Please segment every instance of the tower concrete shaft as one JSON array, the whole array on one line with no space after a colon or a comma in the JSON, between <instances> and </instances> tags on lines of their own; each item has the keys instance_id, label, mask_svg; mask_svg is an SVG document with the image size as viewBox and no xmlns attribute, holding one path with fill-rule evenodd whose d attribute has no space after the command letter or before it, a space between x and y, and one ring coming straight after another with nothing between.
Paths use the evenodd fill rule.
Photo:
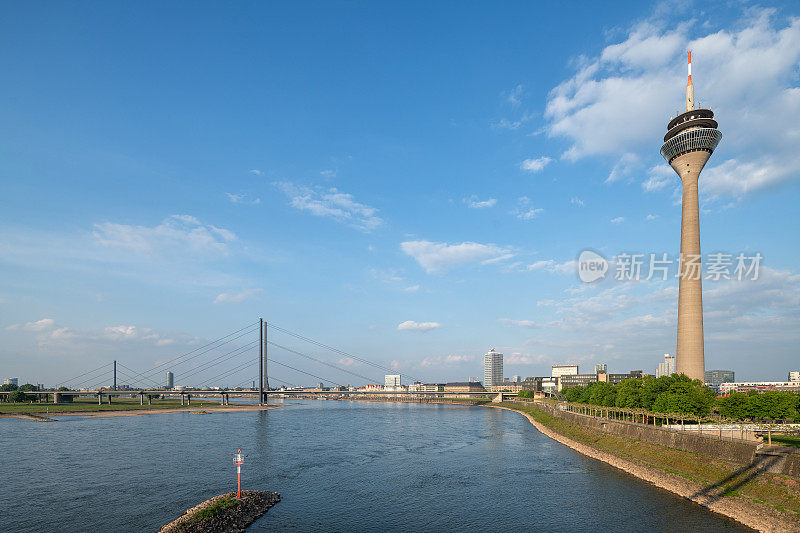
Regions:
<instances>
[{"instance_id":1,"label":"tower concrete shaft","mask_svg":"<svg viewBox=\"0 0 800 533\"><path fill-rule=\"evenodd\" d=\"M722 137L711 109L694 109L694 91L691 75L691 51L689 57L688 81L686 91L686 111L669 122L660 153L680 177L682 184L682 210L680 259L676 358L677 372L693 379L705 380L701 258L699 216L699 199L698 190L700 173Z\"/></svg>"}]
</instances>

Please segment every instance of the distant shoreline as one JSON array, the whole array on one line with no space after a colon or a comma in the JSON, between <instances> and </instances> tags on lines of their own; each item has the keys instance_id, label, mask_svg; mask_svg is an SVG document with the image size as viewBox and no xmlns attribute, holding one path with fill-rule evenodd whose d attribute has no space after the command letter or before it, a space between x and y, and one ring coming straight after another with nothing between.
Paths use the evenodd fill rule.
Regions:
<instances>
[{"instance_id":1,"label":"distant shoreline","mask_svg":"<svg viewBox=\"0 0 800 533\"><path fill-rule=\"evenodd\" d=\"M29 413L12 413L0 414L0 418L14 418L44 422L55 421L55 417L68 416L76 416L97 418L135 416L186 412L194 414L203 414L233 412L266 411L278 408L289 404L247 405L233 405L213 407L206 406L198 407L163 408L97 411L70 411L47 413L43 412Z\"/></svg>"}]
</instances>

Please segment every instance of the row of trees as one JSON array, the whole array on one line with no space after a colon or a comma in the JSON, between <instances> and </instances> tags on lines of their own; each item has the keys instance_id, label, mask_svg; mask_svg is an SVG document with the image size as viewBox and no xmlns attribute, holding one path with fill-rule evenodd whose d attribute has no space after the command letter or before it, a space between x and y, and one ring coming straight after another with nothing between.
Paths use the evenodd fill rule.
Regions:
<instances>
[{"instance_id":1,"label":"row of trees","mask_svg":"<svg viewBox=\"0 0 800 533\"><path fill-rule=\"evenodd\" d=\"M800 421L800 395L790 392L771 391L759 394L752 390L749 394L733 393L725 397L717 397L715 392L698 380L692 380L684 375L673 374L672 376L633 378L624 380L618 385L601 382L591 383L586 386L576 386L563 389L562 393L568 401L609 407L638 408L660 413L679 413L704 416L714 412L728 418L743 420L775 419Z\"/></svg>"}]
</instances>

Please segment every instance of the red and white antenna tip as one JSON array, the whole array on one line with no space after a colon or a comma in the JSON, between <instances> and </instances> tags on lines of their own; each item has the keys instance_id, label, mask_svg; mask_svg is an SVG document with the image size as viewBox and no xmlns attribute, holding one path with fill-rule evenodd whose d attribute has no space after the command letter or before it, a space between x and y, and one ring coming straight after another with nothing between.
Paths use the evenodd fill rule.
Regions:
<instances>
[{"instance_id":1,"label":"red and white antenna tip","mask_svg":"<svg viewBox=\"0 0 800 533\"><path fill-rule=\"evenodd\" d=\"M688 85L692 85L692 71L691 66L692 62L691 57L691 51L688 51Z\"/></svg>"}]
</instances>

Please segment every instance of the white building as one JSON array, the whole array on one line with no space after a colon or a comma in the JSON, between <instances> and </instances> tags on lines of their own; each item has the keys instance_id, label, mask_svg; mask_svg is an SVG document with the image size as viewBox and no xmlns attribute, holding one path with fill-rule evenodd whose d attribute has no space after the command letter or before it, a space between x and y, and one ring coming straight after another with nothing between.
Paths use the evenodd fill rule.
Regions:
<instances>
[{"instance_id":1,"label":"white building","mask_svg":"<svg viewBox=\"0 0 800 533\"><path fill-rule=\"evenodd\" d=\"M553 365L552 368L551 377L559 377L569 375L578 375L578 365Z\"/></svg>"},{"instance_id":2,"label":"white building","mask_svg":"<svg viewBox=\"0 0 800 533\"><path fill-rule=\"evenodd\" d=\"M18 386L19 379L17 378L5 378L3 381L3 385L11 385Z\"/></svg>"},{"instance_id":3,"label":"white building","mask_svg":"<svg viewBox=\"0 0 800 533\"><path fill-rule=\"evenodd\" d=\"M391 387L393 389L401 386L401 375L385 375L385 386L387 389Z\"/></svg>"},{"instance_id":4,"label":"white building","mask_svg":"<svg viewBox=\"0 0 800 533\"><path fill-rule=\"evenodd\" d=\"M516 383L521 382L522 382L522 379L520 375L514 375L511 381Z\"/></svg>"},{"instance_id":5,"label":"white building","mask_svg":"<svg viewBox=\"0 0 800 533\"><path fill-rule=\"evenodd\" d=\"M605 363L599 363L595 365L595 373L607 373L607 364Z\"/></svg>"},{"instance_id":6,"label":"white building","mask_svg":"<svg viewBox=\"0 0 800 533\"><path fill-rule=\"evenodd\" d=\"M800 392L800 381L776 382L770 382L764 381L762 382L731 382L721 383L719 388L721 394L727 394L731 392L746 392L750 390L754 390L758 392L775 391L779 391Z\"/></svg>"},{"instance_id":7,"label":"white building","mask_svg":"<svg viewBox=\"0 0 800 533\"><path fill-rule=\"evenodd\" d=\"M484 379L483 386L490 391L492 386L503 384L503 354L495 351L493 347L492 349L484 355Z\"/></svg>"},{"instance_id":8,"label":"white building","mask_svg":"<svg viewBox=\"0 0 800 533\"><path fill-rule=\"evenodd\" d=\"M800 382L800 371L793 371L789 372L788 378L790 382Z\"/></svg>"},{"instance_id":9,"label":"white building","mask_svg":"<svg viewBox=\"0 0 800 533\"><path fill-rule=\"evenodd\" d=\"M676 361L675 356L671 356L668 354L664 354L664 362L658 364L655 374L656 378L664 376L671 376L672 374L677 372Z\"/></svg>"}]
</instances>

